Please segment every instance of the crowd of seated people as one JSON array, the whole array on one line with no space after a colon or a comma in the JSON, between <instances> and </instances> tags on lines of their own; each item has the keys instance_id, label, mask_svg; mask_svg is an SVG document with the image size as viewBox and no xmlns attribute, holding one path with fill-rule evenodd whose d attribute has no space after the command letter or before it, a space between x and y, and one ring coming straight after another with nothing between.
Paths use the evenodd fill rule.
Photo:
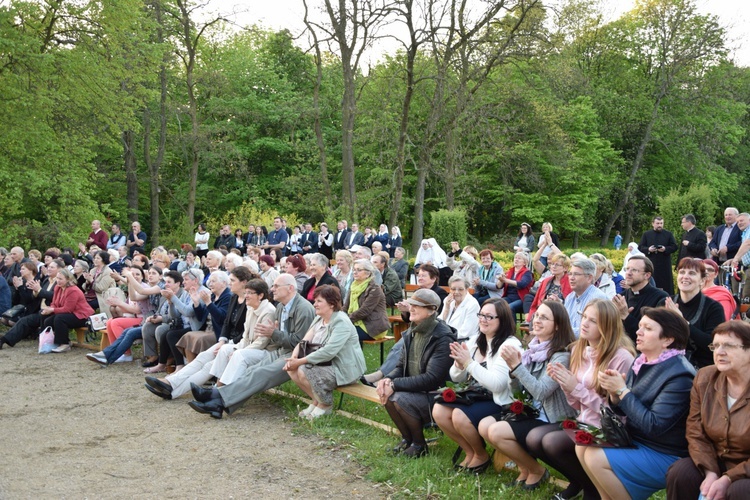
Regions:
<instances>
[{"instance_id":1,"label":"crowd of seated people","mask_svg":"<svg viewBox=\"0 0 750 500\"><path fill-rule=\"evenodd\" d=\"M54 354L70 351L69 330L85 326L97 309L108 317L100 351L85 357L103 367L132 360L130 347L142 338L146 390L167 401L191 394L190 408L218 419L235 411L252 396L290 380L313 401L298 415L311 420L332 413L335 388L360 381L372 387L401 436L392 453L415 459L429 453L423 427L433 420L459 448L455 470L478 475L492 464L487 442L518 465L518 476L507 486L534 491L549 480L549 465L564 476L569 485L554 498L645 498L666 487L668 498L744 498L750 489L750 445L744 415L750 395L750 325L736 320L725 289L714 284L719 268L713 261L685 257L677 266L677 293L673 298L650 285L653 265L645 255L630 255L620 277L604 254L565 256L550 225L543 227L537 247L530 224L521 225L512 266L504 273L491 252L452 242L448 256L432 238L422 242L416 269L417 291L403 299L407 268L398 227L350 231L342 220L336 233L304 223L288 231L279 217L272 232L253 224L246 234L224 225L211 250L207 228L200 224L195 236L196 248L180 252L158 247L145 254L147 236L136 222L126 237L115 225L111 239L96 220L87 243L74 250L28 251L15 247L4 256L0 308L21 306L0 341L0 348L14 346L48 326L54 331ZM381 338L389 330L387 306L397 308L408 328L378 370L367 375L361 341ZM603 447L577 441L560 420L581 429L600 428L605 417L604 407L620 418L633 443L630 447ZM448 385L469 386L482 397L452 399L435 395ZM522 419L513 408L521 390L533 414ZM526 312L529 338L523 343L517 329L520 312Z\"/></svg>"}]
</instances>

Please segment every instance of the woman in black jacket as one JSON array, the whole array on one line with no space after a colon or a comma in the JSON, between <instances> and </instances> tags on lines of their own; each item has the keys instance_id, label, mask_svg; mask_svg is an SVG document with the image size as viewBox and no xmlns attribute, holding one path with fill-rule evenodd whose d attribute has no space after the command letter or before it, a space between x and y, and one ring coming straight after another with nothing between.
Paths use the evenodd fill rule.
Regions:
<instances>
[{"instance_id":1,"label":"woman in black jacket","mask_svg":"<svg viewBox=\"0 0 750 500\"><path fill-rule=\"evenodd\" d=\"M316 288L325 285L331 285L340 288L337 279L332 276L328 271L329 260L324 254L317 253L309 255L310 264L306 269L310 276L305 282L301 291L301 295L311 303L314 303L313 295Z\"/></svg>"},{"instance_id":2,"label":"woman in black jacket","mask_svg":"<svg viewBox=\"0 0 750 500\"><path fill-rule=\"evenodd\" d=\"M666 488L666 473L671 464L680 458L688 456L688 445L686 437L686 422L690 406L690 397L695 371L684 355L690 332L688 324L677 312L664 308L646 308L640 321L635 345L640 352L624 380L617 370L608 370L598 375L601 385L607 392L610 405L616 413L627 417L626 427L634 442L635 448L609 448L576 446L576 454L602 498L621 498L648 499L654 492Z\"/></svg>"},{"instance_id":3,"label":"woman in black jacket","mask_svg":"<svg viewBox=\"0 0 750 500\"><path fill-rule=\"evenodd\" d=\"M414 459L427 454L427 445L422 431L423 425L431 420L431 408L432 398L428 393L444 385L449 377L449 371L453 361L450 357L450 343L456 341L453 329L437 317L437 310L441 302L436 293L427 289L419 289L409 298L411 327L403 334L404 346L399 362L396 367L377 383L377 392L383 405L401 433L403 439L392 451Z\"/></svg>"}]
</instances>

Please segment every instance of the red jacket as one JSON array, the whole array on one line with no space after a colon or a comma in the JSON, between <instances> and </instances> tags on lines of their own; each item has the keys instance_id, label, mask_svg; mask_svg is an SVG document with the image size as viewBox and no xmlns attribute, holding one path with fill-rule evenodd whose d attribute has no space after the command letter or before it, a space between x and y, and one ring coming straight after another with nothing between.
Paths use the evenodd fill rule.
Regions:
<instances>
[{"instance_id":1,"label":"red jacket","mask_svg":"<svg viewBox=\"0 0 750 500\"><path fill-rule=\"evenodd\" d=\"M546 297L549 284L554 280L554 276L549 276L541 282L531 306L527 318L534 314ZM572 290L569 284L569 280L567 271L561 279L561 287L564 298L572 291Z\"/></svg>"},{"instance_id":2,"label":"red jacket","mask_svg":"<svg viewBox=\"0 0 750 500\"><path fill-rule=\"evenodd\" d=\"M531 278L530 282L525 288L516 287L521 302L532 287L534 283L533 275L529 269L525 267L520 270L517 276L514 277L515 269L516 268L512 267L506 272L506 278L513 280L518 282L526 276L527 272ZM507 296L508 288L509 285L506 283L504 287L504 296Z\"/></svg>"},{"instance_id":3,"label":"red jacket","mask_svg":"<svg viewBox=\"0 0 750 500\"><path fill-rule=\"evenodd\" d=\"M61 314L68 313L73 314L79 319L84 319L94 314L94 311L86 300L82 291L76 285L71 285L64 288L59 287L55 287L54 293L51 306L54 310L54 314Z\"/></svg>"}]
</instances>

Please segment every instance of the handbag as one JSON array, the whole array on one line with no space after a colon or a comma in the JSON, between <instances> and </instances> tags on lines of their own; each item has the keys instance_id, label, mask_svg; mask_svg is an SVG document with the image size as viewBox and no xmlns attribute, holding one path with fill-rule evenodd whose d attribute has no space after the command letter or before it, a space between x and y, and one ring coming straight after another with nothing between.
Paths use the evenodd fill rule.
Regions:
<instances>
[{"instance_id":1,"label":"handbag","mask_svg":"<svg viewBox=\"0 0 750 500\"><path fill-rule=\"evenodd\" d=\"M325 345L323 344L310 342L306 340L301 340L298 345L298 358L300 359L306 357L311 354L317 351ZM332 366L332 360L327 360L329 361L320 362L314 365L317 366Z\"/></svg>"},{"instance_id":2,"label":"handbag","mask_svg":"<svg viewBox=\"0 0 750 500\"><path fill-rule=\"evenodd\" d=\"M21 304L17 304L4 312L3 311L2 318L8 321L13 323L17 322L25 311L27 307Z\"/></svg>"},{"instance_id":3,"label":"handbag","mask_svg":"<svg viewBox=\"0 0 750 500\"><path fill-rule=\"evenodd\" d=\"M52 327L47 327L39 334L39 345L38 354L46 354L51 352L55 348L54 341L54 333Z\"/></svg>"},{"instance_id":4,"label":"handbag","mask_svg":"<svg viewBox=\"0 0 750 500\"><path fill-rule=\"evenodd\" d=\"M624 422L614 412L611 408L603 404L600 406L601 422L601 428L607 442L616 447L632 447L633 443L632 438L627 430Z\"/></svg>"},{"instance_id":5,"label":"handbag","mask_svg":"<svg viewBox=\"0 0 750 500\"><path fill-rule=\"evenodd\" d=\"M467 406L480 401L488 401L493 399L493 393L479 384L473 384L463 388L455 390L450 388L446 388L442 390L434 398L437 403L442 403L463 405Z\"/></svg>"}]
</instances>

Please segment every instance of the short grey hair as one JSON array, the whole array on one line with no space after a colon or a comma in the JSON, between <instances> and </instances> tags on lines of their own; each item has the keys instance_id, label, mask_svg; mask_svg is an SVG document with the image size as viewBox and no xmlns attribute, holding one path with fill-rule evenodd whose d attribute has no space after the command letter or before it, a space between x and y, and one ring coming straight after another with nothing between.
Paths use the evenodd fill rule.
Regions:
<instances>
[{"instance_id":1,"label":"short grey hair","mask_svg":"<svg viewBox=\"0 0 750 500\"><path fill-rule=\"evenodd\" d=\"M224 256L220 251L216 250L212 250L207 253L207 256L211 256L213 258L218 260L219 262L219 266L221 266L222 265L224 260Z\"/></svg>"},{"instance_id":2,"label":"short grey hair","mask_svg":"<svg viewBox=\"0 0 750 500\"><path fill-rule=\"evenodd\" d=\"M329 263L329 259L324 255L320 253L313 253L315 254L310 254L310 260L316 264L317 265L324 267L328 267Z\"/></svg>"},{"instance_id":3,"label":"short grey hair","mask_svg":"<svg viewBox=\"0 0 750 500\"><path fill-rule=\"evenodd\" d=\"M229 274L223 271L217 271L210 274L208 282L210 283L214 282L219 281L223 283L227 286L229 285Z\"/></svg>"},{"instance_id":4,"label":"short grey hair","mask_svg":"<svg viewBox=\"0 0 750 500\"><path fill-rule=\"evenodd\" d=\"M191 268L182 272L183 279L184 277L189 275L193 278L197 280L198 282L202 283L204 279L204 272L199 268Z\"/></svg>"},{"instance_id":5,"label":"short grey hair","mask_svg":"<svg viewBox=\"0 0 750 500\"><path fill-rule=\"evenodd\" d=\"M371 261L366 259L357 259L354 263L354 264L359 266L359 267L367 272L372 277L375 273L375 268Z\"/></svg>"},{"instance_id":6,"label":"short grey hair","mask_svg":"<svg viewBox=\"0 0 750 500\"><path fill-rule=\"evenodd\" d=\"M577 267L582 270L584 274L594 277L596 274L596 264L591 259L587 258L583 258L581 259L574 259L571 264L571 268L573 267Z\"/></svg>"},{"instance_id":7,"label":"short grey hair","mask_svg":"<svg viewBox=\"0 0 750 500\"><path fill-rule=\"evenodd\" d=\"M452 283L459 281L462 281L464 284L466 289L470 289L470 283L464 276L454 275L449 278L448 283L449 287Z\"/></svg>"}]
</instances>

